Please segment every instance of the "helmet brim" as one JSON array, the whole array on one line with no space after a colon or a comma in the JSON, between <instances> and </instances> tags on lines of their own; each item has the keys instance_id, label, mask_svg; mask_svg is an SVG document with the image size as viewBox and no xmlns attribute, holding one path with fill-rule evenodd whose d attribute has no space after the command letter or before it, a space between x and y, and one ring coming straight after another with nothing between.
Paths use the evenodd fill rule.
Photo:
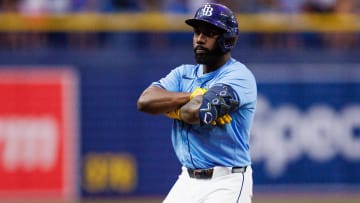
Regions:
<instances>
[{"instance_id":1,"label":"helmet brim","mask_svg":"<svg viewBox=\"0 0 360 203\"><path fill-rule=\"evenodd\" d=\"M190 26L192 27L196 27L200 25L198 24L205 23L209 24L209 23L203 20L193 19L188 19L184 21L186 22L185 23Z\"/></svg>"},{"instance_id":2,"label":"helmet brim","mask_svg":"<svg viewBox=\"0 0 360 203\"><path fill-rule=\"evenodd\" d=\"M215 25L214 26L213 22L208 21L205 19L189 19L185 20L185 23L190 26L194 28L198 27L201 24L205 24L210 26L215 27L224 31L227 32L227 30L222 28L221 26Z\"/></svg>"}]
</instances>

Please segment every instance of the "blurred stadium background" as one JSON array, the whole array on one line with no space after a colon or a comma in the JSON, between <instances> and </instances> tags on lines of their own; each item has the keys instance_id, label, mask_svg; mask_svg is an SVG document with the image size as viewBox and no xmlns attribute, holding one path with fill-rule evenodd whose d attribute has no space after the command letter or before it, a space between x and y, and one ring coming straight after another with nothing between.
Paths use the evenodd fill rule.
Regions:
<instances>
[{"instance_id":1,"label":"blurred stadium background","mask_svg":"<svg viewBox=\"0 0 360 203\"><path fill-rule=\"evenodd\" d=\"M142 90L177 65L194 62L192 54L192 30L183 23L203 1L174 0L0 0L0 202L139 202L147 203L160 202L167 193L176 179L180 166L173 152L169 136L171 121L164 117L154 117L136 112L136 101ZM259 98L258 109L252 133L252 150L254 174L254 203L303 203L314 202L341 203L360 202L360 0L250 0L228 1L218 1L229 6L237 13L241 34L233 56L248 65L253 71L258 81Z\"/></svg>"}]
</instances>

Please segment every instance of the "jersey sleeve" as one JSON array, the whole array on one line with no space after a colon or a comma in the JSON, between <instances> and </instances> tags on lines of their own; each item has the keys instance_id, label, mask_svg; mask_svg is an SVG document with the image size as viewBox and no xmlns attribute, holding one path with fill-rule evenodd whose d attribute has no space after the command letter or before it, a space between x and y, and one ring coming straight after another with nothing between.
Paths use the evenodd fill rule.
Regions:
<instances>
[{"instance_id":1,"label":"jersey sleeve","mask_svg":"<svg viewBox=\"0 0 360 203\"><path fill-rule=\"evenodd\" d=\"M156 86L164 89L170 91L174 92L178 92L180 91L181 83L181 66L178 67L172 70L164 77L159 80L152 83L151 84L150 86Z\"/></svg>"},{"instance_id":2,"label":"jersey sleeve","mask_svg":"<svg viewBox=\"0 0 360 203\"><path fill-rule=\"evenodd\" d=\"M251 72L245 65L241 64L240 68L239 66L238 66L230 68L229 71L225 72L224 73L216 83L220 83L231 86L234 90L236 95L238 98L239 106L240 106L256 101L257 94L257 90L255 78Z\"/></svg>"}]
</instances>

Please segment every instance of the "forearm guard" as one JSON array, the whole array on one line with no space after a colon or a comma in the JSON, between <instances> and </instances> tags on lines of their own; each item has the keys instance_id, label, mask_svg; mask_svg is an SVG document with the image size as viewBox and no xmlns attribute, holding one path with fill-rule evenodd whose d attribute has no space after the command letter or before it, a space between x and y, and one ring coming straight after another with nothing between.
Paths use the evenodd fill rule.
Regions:
<instances>
[{"instance_id":1,"label":"forearm guard","mask_svg":"<svg viewBox=\"0 0 360 203\"><path fill-rule=\"evenodd\" d=\"M234 90L230 86L222 84L217 85L212 87L204 94L202 103L200 107L199 114L200 125L206 125L210 124L218 118L233 111L238 108L239 100Z\"/></svg>"}]
</instances>

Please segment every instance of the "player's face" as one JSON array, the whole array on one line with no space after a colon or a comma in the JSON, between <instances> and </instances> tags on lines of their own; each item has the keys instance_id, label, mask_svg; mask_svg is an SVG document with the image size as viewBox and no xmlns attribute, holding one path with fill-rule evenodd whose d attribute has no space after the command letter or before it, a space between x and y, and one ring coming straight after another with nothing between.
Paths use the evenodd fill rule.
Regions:
<instances>
[{"instance_id":1,"label":"player's face","mask_svg":"<svg viewBox=\"0 0 360 203\"><path fill-rule=\"evenodd\" d=\"M211 66L218 63L218 62L221 58L223 55L217 43L217 39L218 39L222 32L221 30L213 26L209 26L208 24L200 24L200 25L194 28L193 44L195 57L197 63Z\"/></svg>"}]
</instances>

